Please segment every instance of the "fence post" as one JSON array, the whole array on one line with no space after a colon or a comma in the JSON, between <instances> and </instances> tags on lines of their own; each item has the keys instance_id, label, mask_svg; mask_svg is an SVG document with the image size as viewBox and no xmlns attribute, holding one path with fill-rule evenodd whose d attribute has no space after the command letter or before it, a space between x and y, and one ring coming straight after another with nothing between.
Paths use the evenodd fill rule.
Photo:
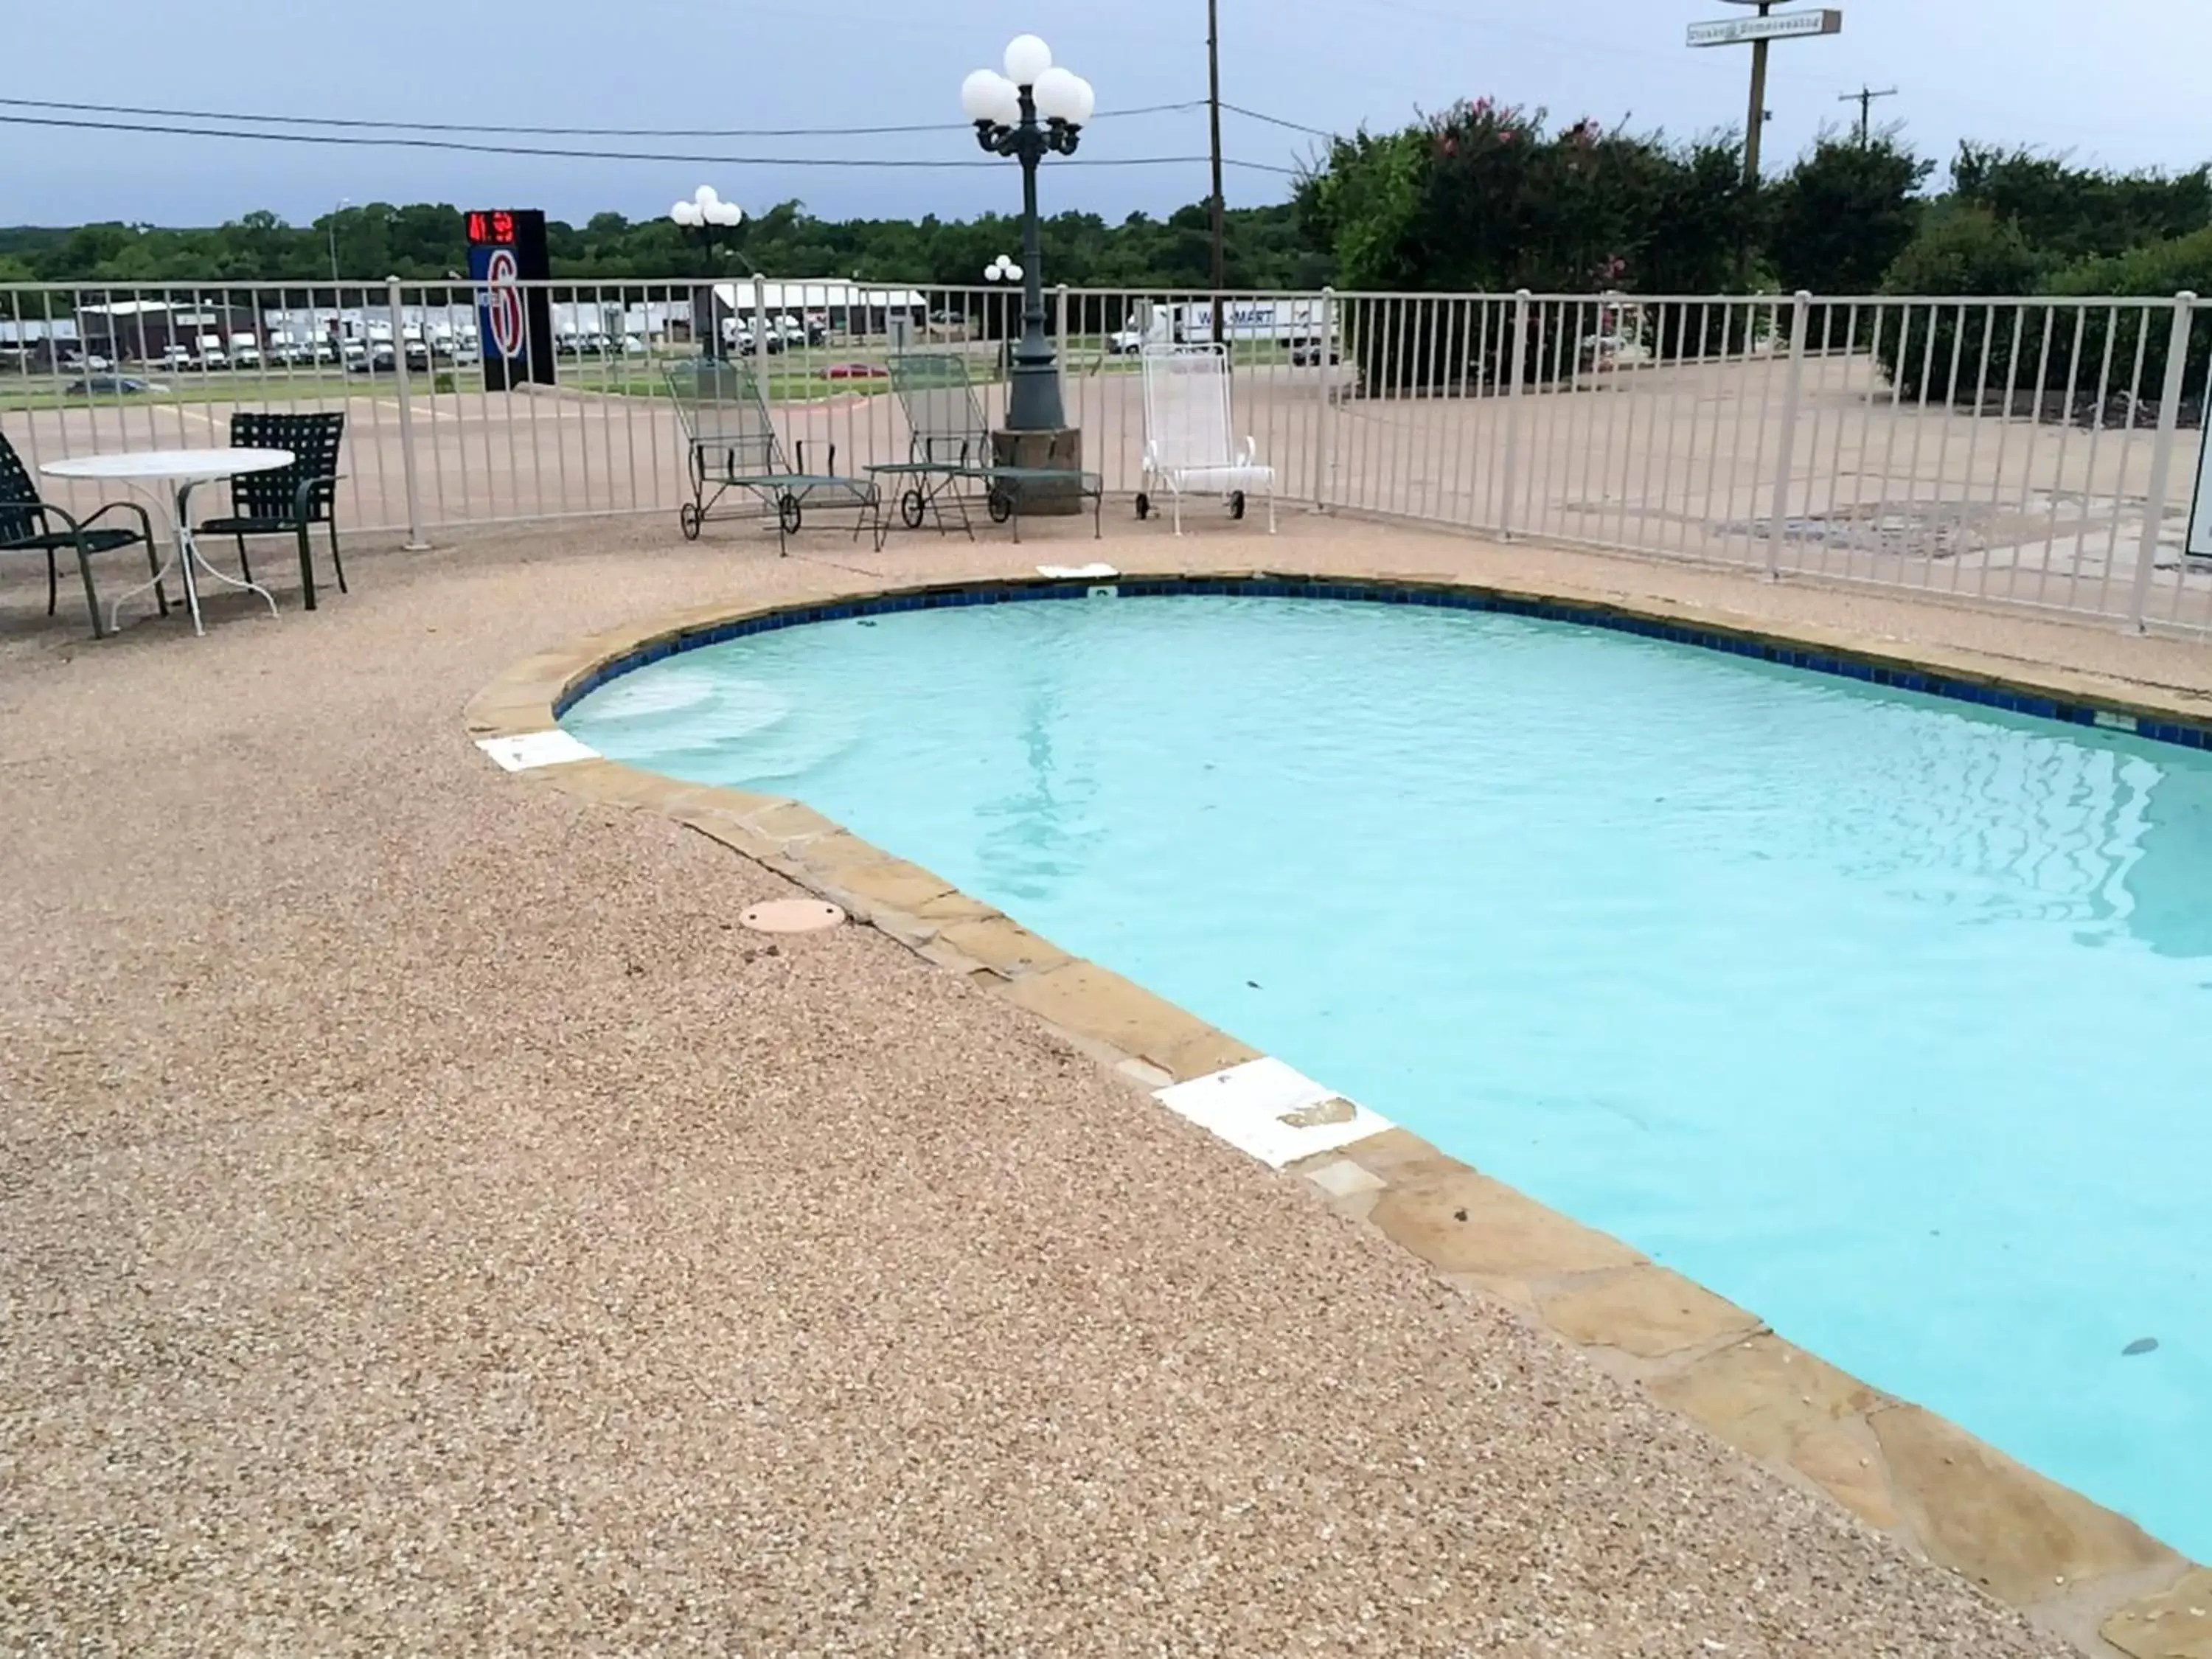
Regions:
<instances>
[{"instance_id":1,"label":"fence post","mask_svg":"<svg viewBox=\"0 0 2212 1659\"><path fill-rule=\"evenodd\" d=\"M1530 290L1524 288L1516 292L1505 427L1501 466L1502 492L1498 530L1501 539L1511 539L1513 498L1516 486L1520 415L1526 358Z\"/></svg>"},{"instance_id":2,"label":"fence post","mask_svg":"<svg viewBox=\"0 0 2212 1659\"><path fill-rule=\"evenodd\" d=\"M1066 422L1067 384L1067 363L1071 348L1068 329L1069 315L1069 289L1064 282L1055 288L1054 341L1058 387L1062 410L1062 420Z\"/></svg>"},{"instance_id":3,"label":"fence post","mask_svg":"<svg viewBox=\"0 0 2212 1659\"><path fill-rule=\"evenodd\" d=\"M396 394L398 416L407 528L404 547L409 550L424 550L429 545L422 534L418 465L412 415L410 383L404 334L401 283L396 275L387 277L386 289L388 314L392 337Z\"/></svg>"},{"instance_id":4,"label":"fence post","mask_svg":"<svg viewBox=\"0 0 2212 1659\"><path fill-rule=\"evenodd\" d=\"M1779 580L1782 551L1786 534L1790 483L1794 459L1794 445L1802 401L1804 347L1812 296L1808 290L1799 289L1795 295L1782 419L1771 509L1765 574L1769 580Z\"/></svg>"},{"instance_id":5,"label":"fence post","mask_svg":"<svg viewBox=\"0 0 2212 1659\"><path fill-rule=\"evenodd\" d=\"M2142 529L2131 588L2129 618L2130 630L2139 635L2147 631L2147 605L2172 477L2172 459L2177 444L2179 407L2185 389L2186 362L2197 294L2185 290L2175 295L2166 363L2160 402L2158 424Z\"/></svg>"},{"instance_id":6,"label":"fence post","mask_svg":"<svg viewBox=\"0 0 2212 1659\"><path fill-rule=\"evenodd\" d=\"M764 278L756 271L753 277L753 351L759 388L763 406L773 404L772 387L767 361L768 342Z\"/></svg>"},{"instance_id":7,"label":"fence post","mask_svg":"<svg viewBox=\"0 0 2212 1659\"><path fill-rule=\"evenodd\" d=\"M1335 338L1335 294L1333 287L1323 287L1319 302L1319 410L1316 425L1312 512L1319 514L1326 509L1334 462L1335 401L1333 395L1337 356Z\"/></svg>"}]
</instances>

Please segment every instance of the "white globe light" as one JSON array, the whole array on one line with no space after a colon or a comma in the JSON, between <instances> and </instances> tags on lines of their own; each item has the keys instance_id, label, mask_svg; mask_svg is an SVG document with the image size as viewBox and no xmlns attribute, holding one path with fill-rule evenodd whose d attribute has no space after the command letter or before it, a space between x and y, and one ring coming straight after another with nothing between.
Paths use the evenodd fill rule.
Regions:
<instances>
[{"instance_id":1,"label":"white globe light","mask_svg":"<svg viewBox=\"0 0 2212 1659\"><path fill-rule=\"evenodd\" d=\"M1096 94L1089 81L1079 76L1076 80L1076 103L1073 111L1065 117L1071 125L1080 127L1089 123L1096 109Z\"/></svg>"},{"instance_id":2,"label":"white globe light","mask_svg":"<svg viewBox=\"0 0 2212 1659\"><path fill-rule=\"evenodd\" d=\"M742 209L737 204L719 200L709 204L706 210L708 221L720 227L734 228L742 222L744 216Z\"/></svg>"},{"instance_id":3,"label":"white globe light","mask_svg":"<svg viewBox=\"0 0 2212 1659\"><path fill-rule=\"evenodd\" d=\"M681 228L696 228L703 222L700 210L696 203L688 200L677 202L672 208L670 216Z\"/></svg>"},{"instance_id":4,"label":"white globe light","mask_svg":"<svg viewBox=\"0 0 2212 1659\"><path fill-rule=\"evenodd\" d=\"M1082 82L1073 72L1062 67L1054 66L1046 70L1037 79L1032 88L1032 97L1038 114L1048 119L1074 121Z\"/></svg>"},{"instance_id":5,"label":"white globe light","mask_svg":"<svg viewBox=\"0 0 2212 1659\"><path fill-rule=\"evenodd\" d=\"M1005 52L1004 66L1006 76L1018 87L1034 87L1041 77L1052 67L1053 59L1049 48L1042 40L1033 34L1022 34L1010 43Z\"/></svg>"},{"instance_id":6,"label":"white globe light","mask_svg":"<svg viewBox=\"0 0 2212 1659\"><path fill-rule=\"evenodd\" d=\"M995 281L1000 278L1000 266L996 261L984 268L983 275L985 281Z\"/></svg>"},{"instance_id":7,"label":"white globe light","mask_svg":"<svg viewBox=\"0 0 2212 1659\"><path fill-rule=\"evenodd\" d=\"M961 89L962 107L970 120L1006 122L1007 109L1018 107L1018 93L1010 82L993 70L977 70L966 77Z\"/></svg>"},{"instance_id":8,"label":"white globe light","mask_svg":"<svg viewBox=\"0 0 2212 1659\"><path fill-rule=\"evenodd\" d=\"M709 206L719 199L717 191L713 185L702 184L695 191L694 199L702 209Z\"/></svg>"},{"instance_id":9,"label":"white globe light","mask_svg":"<svg viewBox=\"0 0 2212 1659\"><path fill-rule=\"evenodd\" d=\"M1024 274L1022 267L1009 261L1005 267L1006 278L1009 281L1020 281Z\"/></svg>"}]
</instances>

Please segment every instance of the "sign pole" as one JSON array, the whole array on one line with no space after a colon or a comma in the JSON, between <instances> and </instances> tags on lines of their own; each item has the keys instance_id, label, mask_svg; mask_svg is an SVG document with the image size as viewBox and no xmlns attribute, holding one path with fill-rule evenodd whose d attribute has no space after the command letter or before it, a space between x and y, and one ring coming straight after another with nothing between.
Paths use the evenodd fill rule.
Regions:
<instances>
[{"instance_id":1,"label":"sign pole","mask_svg":"<svg viewBox=\"0 0 2212 1659\"><path fill-rule=\"evenodd\" d=\"M1842 12L1831 8L1774 13L1775 0L1732 0L1733 3L1757 6L1755 17L1689 25L1686 42L1692 49L1747 43L1752 46L1751 77L1745 139L1745 179L1747 186L1756 188L1759 179L1762 131L1766 116L1765 98L1769 46L1774 40L1839 33L1842 27Z\"/></svg>"},{"instance_id":2,"label":"sign pole","mask_svg":"<svg viewBox=\"0 0 2212 1659\"><path fill-rule=\"evenodd\" d=\"M1761 142L1765 115L1765 94L1770 41L1764 37L1752 42L1749 101L1746 129L1745 173L1747 185L1755 190L1760 177ZM1759 14L1762 18L1769 15L1768 4L1759 5Z\"/></svg>"}]
</instances>

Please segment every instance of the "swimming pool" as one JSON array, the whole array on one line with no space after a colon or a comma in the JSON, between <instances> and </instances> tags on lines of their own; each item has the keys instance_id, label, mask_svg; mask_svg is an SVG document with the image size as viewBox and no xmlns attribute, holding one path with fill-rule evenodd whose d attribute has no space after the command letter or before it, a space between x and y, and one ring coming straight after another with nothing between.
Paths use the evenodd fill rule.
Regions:
<instances>
[{"instance_id":1,"label":"swimming pool","mask_svg":"<svg viewBox=\"0 0 2212 1659\"><path fill-rule=\"evenodd\" d=\"M2212 1557L2212 1210L2199 1197L2212 1121L2212 756L1621 635L1509 616L1287 599L1181 597L989 605L828 621L687 652L609 681L563 719L593 749L649 770L793 795L1560 1210L1610 1232L1758 1313L1784 1334L1884 1389L1925 1405L2201 1559Z\"/></svg>"}]
</instances>

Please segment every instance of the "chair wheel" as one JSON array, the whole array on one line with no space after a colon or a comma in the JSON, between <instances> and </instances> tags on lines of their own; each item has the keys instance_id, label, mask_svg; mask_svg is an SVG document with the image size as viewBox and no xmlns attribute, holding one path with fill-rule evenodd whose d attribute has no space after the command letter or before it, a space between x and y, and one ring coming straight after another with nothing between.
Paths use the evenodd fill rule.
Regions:
<instances>
[{"instance_id":1,"label":"chair wheel","mask_svg":"<svg viewBox=\"0 0 2212 1659\"><path fill-rule=\"evenodd\" d=\"M684 539L695 541L699 538L703 520L703 513L697 504L690 501L679 504L679 526Z\"/></svg>"},{"instance_id":2,"label":"chair wheel","mask_svg":"<svg viewBox=\"0 0 2212 1659\"><path fill-rule=\"evenodd\" d=\"M900 498L900 515L902 522L908 529L919 529L922 525L926 509L925 499L921 490L917 488L908 489Z\"/></svg>"},{"instance_id":3,"label":"chair wheel","mask_svg":"<svg viewBox=\"0 0 2212 1659\"><path fill-rule=\"evenodd\" d=\"M803 517L801 503L796 495L786 494L780 497L778 503L778 515L781 528L784 533L795 533L800 529Z\"/></svg>"},{"instance_id":4,"label":"chair wheel","mask_svg":"<svg viewBox=\"0 0 2212 1659\"><path fill-rule=\"evenodd\" d=\"M1003 525L1013 515L1014 501L1010 491L1002 486L992 488L987 500L987 509L992 522Z\"/></svg>"},{"instance_id":5,"label":"chair wheel","mask_svg":"<svg viewBox=\"0 0 2212 1659\"><path fill-rule=\"evenodd\" d=\"M1141 521L1148 519L1151 510L1151 501L1147 494L1139 491L1134 498L1134 507L1136 518Z\"/></svg>"},{"instance_id":6,"label":"chair wheel","mask_svg":"<svg viewBox=\"0 0 2212 1659\"><path fill-rule=\"evenodd\" d=\"M1240 490L1231 493L1229 503L1230 515L1233 520L1242 520L1245 515L1246 500L1245 493Z\"/></svg>"}]
</instances>

